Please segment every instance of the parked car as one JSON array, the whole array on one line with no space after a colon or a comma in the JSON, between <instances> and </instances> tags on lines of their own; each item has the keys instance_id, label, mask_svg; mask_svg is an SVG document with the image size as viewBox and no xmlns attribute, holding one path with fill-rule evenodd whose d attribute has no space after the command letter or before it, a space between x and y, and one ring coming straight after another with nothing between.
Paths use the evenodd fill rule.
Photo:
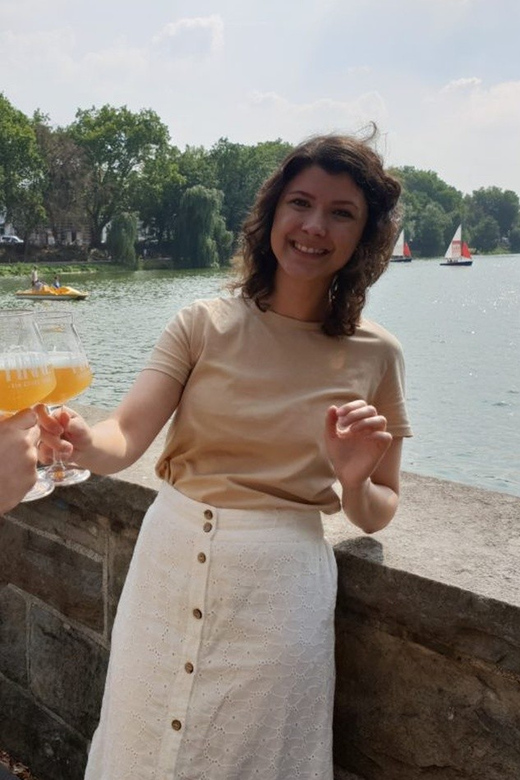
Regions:
<instances>
[{"instance_id":1,"label":"parked car","mask_svg":"<svg viewBox=\"0 0 520 780\"><path fill-rule=\"evenodd\" d=\"M0 237L0 243L5 244L22 244L23 242L24 241L17 236L15 235L3 235L1 236Z\"/></svg>"}]
</instances>

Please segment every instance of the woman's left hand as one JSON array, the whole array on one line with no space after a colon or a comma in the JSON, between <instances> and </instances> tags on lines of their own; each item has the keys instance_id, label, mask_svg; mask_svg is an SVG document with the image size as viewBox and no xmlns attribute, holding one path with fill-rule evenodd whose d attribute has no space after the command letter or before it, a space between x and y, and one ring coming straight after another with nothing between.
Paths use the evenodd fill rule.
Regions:
<instances>
[{"instance_id":1,"label":"woman's left hand","mask_svg":"<svg viewBox=\"0 0 520 780\"><path fill-rule=\"evenodd\" d=\"M386 431L386 418L378 413L376 409L362 400L357 400L339 407L331 406L327 413L325 437L327 451L337 476L344 489L360 487L374 472L392 443L392 435Z\"/></svg>"}]
</instances>

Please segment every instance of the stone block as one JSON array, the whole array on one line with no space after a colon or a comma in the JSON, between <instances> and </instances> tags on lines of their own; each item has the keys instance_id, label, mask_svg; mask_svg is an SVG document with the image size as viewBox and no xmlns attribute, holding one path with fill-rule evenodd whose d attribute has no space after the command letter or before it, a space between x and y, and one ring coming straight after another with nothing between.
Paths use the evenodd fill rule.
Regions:
<instances>
[{"instance_id":1,"label":"stone block","mask_svg":"<svg viewBox=\"0 0 520 780\"><path fill-rule=\"evenodd\" d=\"M496 665L505 672L520 674L520 609L516 606L404 571L388 568L381 564L382 548L377 540L366 538L343 543L335 548L339 571L338 612L353 612L370 620L384 622L391 633L405 632L411 638L417 637L423 645L454 657L465 656Z\"/></svg>"},{"instance_id":2,"label":"stone block","mask_svg":"<svg viewBox=\"0 0 520 780\"><path fill-rule=\"evenodd\" d=\"M363 616L342 614L337 623L337 679L335 721L335 759L338 765L360 774L368 780L510 780L520 777L520 687L518 678L500 673L496 668L447 657L405 637L393 636L376 624L372 624Z\"/></svg>"},{"instance_id":3,"label":"stone block","mask_svg":"<svg viewBox=\"0 0 520 780\"><path fill-rule=\"evenodd\" d=\"M118 475L110 477L93 476L84 483L67 488L67 502L73 506L77 506L83 512L102 515L108 519L112 532L118 533L124 528L132 528L139 530L143 517L156 495L156 491L131 482L122 481Z\"/></svg>"},{"instance_id":4,"label":"stone block","mask_svg":"<svg viewBox=\"0 0 520 780\"><path fill-rule=\"evenodd\" d=\"M31 659L30 674L30 689L36 698L86 738L90 738L98 721L108 660L108 651L54 615L39 607L33 606L30 613L29 654Z\"/></svg>"},{"instance_id":5,"label":"stone block","mask_svg":"<svg viewBox=\"0 0 520 780\"><path fill-rule=\"evenodd\" d=\"M9 586L0 586L0 673L23 686L27 686L27 665L26 642L27 631L26 626L27 609L26 602L22 595Z\"/></svg>"},{"instance_id":6,"label":"stone block","mask_svg":"<svg viewBox=\"0 0 520 780\"><path fill-rule=\"evenodd\" d=\"M68 491L57 490L43 500L29 504L20 504L13 515L29 527L49 534L63 541L76 543L101 555L105 553L108 522L105 518L86 508L82 502L80 506L70 502Z\"/></svg>"},{"instance_id":7,"label":"stone block","mask_svg":"<svg viewBox=\"0 0 520 780\"><path fill-rule=\"evenodd\" d=\"M24 591L37 597L59 610L63 615L102 633L104 627L103 570L101 559L74 550L56 541L47 538L4 517L0 517L0 534L2 541L0 552L0 569L4 578Z\"/></svg>"},{"instance_id":8,"label":"stone block","mask_svg":"<svg viewBox=\"0 0 520 780\"><path fill-rule=\"evenodd\" d=\"M2 747L29 767L40 780L83 780L88 744L86 740L65 724L52 717L18 686L0 675L0 731Z\"/></svg>"}]
</instances>

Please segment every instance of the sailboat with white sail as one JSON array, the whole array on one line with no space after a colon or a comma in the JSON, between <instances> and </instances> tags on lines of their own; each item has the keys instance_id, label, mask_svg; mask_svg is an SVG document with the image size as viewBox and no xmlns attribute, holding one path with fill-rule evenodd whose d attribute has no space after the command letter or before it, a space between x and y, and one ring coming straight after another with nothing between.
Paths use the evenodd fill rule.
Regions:
<instances>
[{"instance_id":1,"label":"sailboat with white sail","mask_svg":"<svg viewBox=\"0 0 520 780\"><path fill-rule=\"evenodd\" d=\"M471 266L473 262L470 250L466 242L462 241L462 226L459 225L445 253L445 260L439 264L445 266Z\"/></svg>"},{"instance_id":2,"label":"sailboat with white sail","mask_svg":"<svg viewBox=\"0 0 520 780\"><path fill-rule=\"evenodd\" d=\"M393 250L391 258L391 262L411 262L412 258L411 252L408 244L405 239L404 229L402 229L398 237Z\"/></svg>"}]
</instances>

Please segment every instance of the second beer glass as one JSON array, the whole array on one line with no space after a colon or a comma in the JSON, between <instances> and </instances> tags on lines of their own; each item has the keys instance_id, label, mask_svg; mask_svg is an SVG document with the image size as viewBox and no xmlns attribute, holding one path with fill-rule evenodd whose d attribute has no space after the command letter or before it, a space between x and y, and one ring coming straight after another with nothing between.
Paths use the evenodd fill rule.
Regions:
<instances>
[{"instance_id":1,"label":"second beer glass","mask_svg":"<svg viewBox=\"0 0 520 780\"><path fill-rule=\"evenodd\" d=\"M92 374L86 354L73 322L72 312L60 312L58 313L42 313L37 316L38 325L48 354L49 362L53 369L56 381L54 389L43 399L43 403L51 406L58 407L75 398L88 388L92 381ZM57 486L66 486L82 482L90 477L90 471L79 468L73 464L66 464L55 456L53 463L46 471Z\"/></svg>"}]
</instances>

